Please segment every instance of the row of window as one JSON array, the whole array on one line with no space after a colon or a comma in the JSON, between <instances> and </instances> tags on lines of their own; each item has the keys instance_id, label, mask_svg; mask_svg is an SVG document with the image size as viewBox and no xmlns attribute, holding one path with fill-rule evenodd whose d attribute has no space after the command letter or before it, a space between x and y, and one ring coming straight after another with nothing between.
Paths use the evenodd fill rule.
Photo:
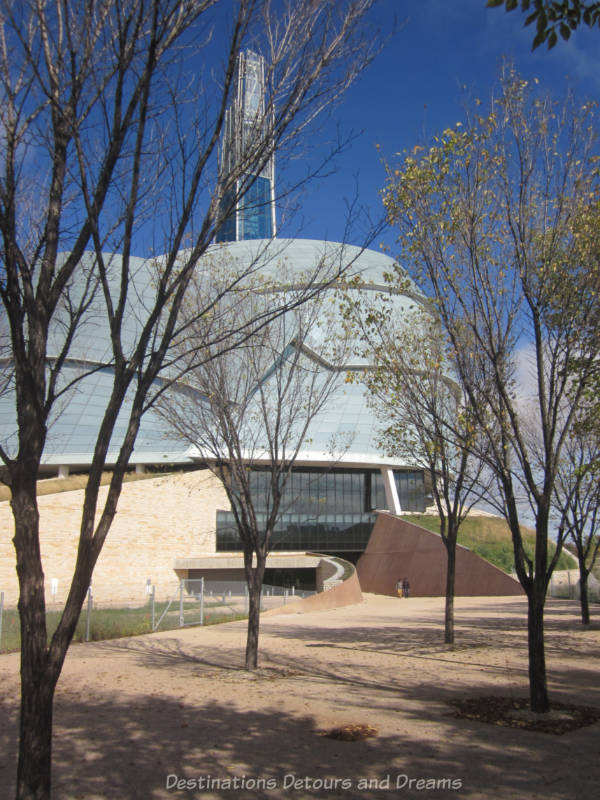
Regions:
<instances>
[{"instance_id":1,"label":"row of window","mask_svg":"<svg viewBox=\"0 0 600 800\"><path fill-rule=\"evenodd\" d=\"M317 468L297 468L291 474L285 487L280 508L281 512L272 541L272 549L288 550L349 551L363 550L366 546L375 518L373 511L388 508L382 476L380 470L349 470L339 469L323 472ZM402 509L408 511L423 511L425 507L424 477L422 472L405 472L395 471L395 480ZM255 469L251 475L251 491L259 525L264 523L271 506L269 475L267 470ZM238 551L241 547L233 513L221 511L217 513L217 551Z\"/></svg>"},{"instance_id":2,"label":"row of window","mask_svg":"<svg viewBox=\"0 0 600 800\"><path fill-rule=\"evenodd\" d=\"M293 470L287 481L280 506L281 512L315 516L340 513L360 514L388 508L382 476L380 470L349 470L337 469L324 472L317 468L298 468ZM425 502L423 473L419 471L395 471L394 475L401 507L407 511L423 511ZM259 512L269 512L271 505L270 474L267 469L254 469L250 477L250 488L253 498L255 510Z\"/></svg>"},{"instance_id":3,"label":"row of window","mask_svg":"<svg viewBox=\"0 0 600 800\"><path fill-rule=\"evenodd\" d=\"M334 521L308 520L301 524L281 520L272 535L270 547L274 551L303 551L326 552L362 551L366 548L375 519L375 515L328 515L339 518ZM217 512L217 552L237 551L241 550L241 543L232 514L228 512Z\"/></svg>"}]
</instances>

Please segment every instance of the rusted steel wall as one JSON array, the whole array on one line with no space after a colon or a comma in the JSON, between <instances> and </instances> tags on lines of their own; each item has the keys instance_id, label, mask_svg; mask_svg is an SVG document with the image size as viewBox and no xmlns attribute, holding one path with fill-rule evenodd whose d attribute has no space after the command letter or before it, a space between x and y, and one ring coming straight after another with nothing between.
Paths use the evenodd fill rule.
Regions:
<instances>
[{"instance_id":1,"label":"rusted steel wall","mask_svg":"<svg viewBox=\"0 0 600 800\"><path fill-rule=\"evenodd\" d=\"M357 563L357 573L362 591L387 595L396 595L396 582L408 577L411 595L421 597L445 595L447 560L446 549L440 536L391 514L381 513L378 517L366 550ZM519 582L501 570L462 546L457 546L455 596L503 596L524 594Z\"/></svg>"}]
</instances>

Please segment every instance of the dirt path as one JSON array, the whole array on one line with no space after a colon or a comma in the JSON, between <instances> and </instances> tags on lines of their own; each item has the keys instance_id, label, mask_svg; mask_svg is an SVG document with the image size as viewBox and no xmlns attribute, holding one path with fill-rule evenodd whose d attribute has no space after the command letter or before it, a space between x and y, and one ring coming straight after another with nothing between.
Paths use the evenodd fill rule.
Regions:
<instances>
[{"instance_id":1,"label":"dirt path","mask_svg":"<svg viewBox=\"0 0 600 800\"><path fill-rule=\"evenodd\" d=\"M368 596L362 605L325 612L263 618L261 630L261 668L256 675L240 671L245 645L245 622L72 647L56 695L54 753L54 800L201 798L428 798L587 800L596 797L600 783L600 723L560 737L452 718L449 701L458 697L491 694L524 696L527 692L525 602L518 598L465 598L457 600L457 648L450 652L441 644L443 599L398 599ZM546 619L549 684L554 699L600 706L598 664L600 625L584 632L578 622L576 603L550 600ZM13 797L18 684L18 656L0 656L0 797ZM319 736L320 730L348 724L368 724L378 729L378 736L352 743Z\"/></svg>"}]
</instances>

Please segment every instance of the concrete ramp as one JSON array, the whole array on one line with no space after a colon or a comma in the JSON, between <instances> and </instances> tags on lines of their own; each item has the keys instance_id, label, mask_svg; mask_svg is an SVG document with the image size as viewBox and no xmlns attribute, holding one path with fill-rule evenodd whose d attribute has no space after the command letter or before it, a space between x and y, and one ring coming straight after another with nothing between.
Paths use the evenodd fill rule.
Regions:
<instances>
[{"instance_id":1,"label":"concrete ramp","mask_svg":"<svg viewBox=\"0 0 600 800\"><path fill-rule=\"evenodd\" d=\"M379 513L366 550L357 563L357 573L362 591L377 594L396 595L396 582L407 576L413 597L445 596L447 555L441 536L388 513ZM458 545L456 555L455 596L495 596L522 595L523 591L518 581L465 547Z\"/></svg>"},{"instance_id":2,"label":"concrete ramp","mask_svg":"<svg viewBox=\"0 0 600 800\"><path fill-rule=\"evenodd\" d=\"M272 616L285 614L304 613L315 611L322 611L362 603L363 599L362 593L356 570L351 564L352 568L351 576L342 581L337 582L330 587L306 598L295 601L263 613L261 617L267 615ZM329 559L323 558L323 562Z\"/></svg>"}]
</instances>

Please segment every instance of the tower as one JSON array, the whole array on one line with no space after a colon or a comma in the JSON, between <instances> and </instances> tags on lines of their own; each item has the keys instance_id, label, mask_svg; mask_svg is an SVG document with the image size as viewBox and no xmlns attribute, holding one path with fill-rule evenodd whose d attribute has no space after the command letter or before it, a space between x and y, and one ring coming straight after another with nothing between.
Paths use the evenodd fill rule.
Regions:
<instances>
[{"instance_id":1,"label":"tower","mask_svg":"<svg viewBox=\"0 0 600 800\"><path fill-rule=\"evenodd\" d=\"M275 235L276 229L274 194L274 157L272 153L260 173L243 170L244 160L255 161L254 154L265 140L268 119L265 114L265 91L264 58L250 50L238 54L232 101L226 112L220 158L219 171L220 194L219 209L226 218L216 236L217 243L251 239L270 238ZM232 180L238 170L241 174ZM249 177L253 182L247 188Z\"/></svg>"}]
</instances>

